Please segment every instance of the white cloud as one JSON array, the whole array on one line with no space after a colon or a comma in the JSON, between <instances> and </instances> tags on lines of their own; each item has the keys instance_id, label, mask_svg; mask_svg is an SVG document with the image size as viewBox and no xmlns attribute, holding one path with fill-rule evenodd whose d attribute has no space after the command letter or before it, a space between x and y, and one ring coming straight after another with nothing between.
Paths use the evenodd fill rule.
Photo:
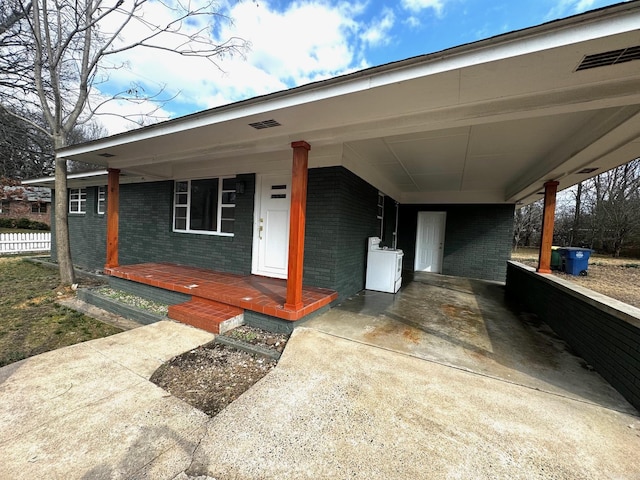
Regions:
<instances>
[{"instance_id":1,"label":"white cloud","mask_svg":"<svg viewBox=\"0 0 640 480\"><path fill-rule=\"evenodd\" d=\"M437 15L441 15L444 7L445 0L402 0L402 6L406 9L410 11L415 13L430 8L434 10Z\"/></svg>"},{"instance_id":2,"label":"white cloud","mask_svg":"<svg viewBox=\"0 0 640 480\"><path fill-rule=\"evenodd\" d=\"M366 5L362 3L320 3L309 0L294 2L279 10L262 0L257 5L250 1L233 3L228 13L234 22L217 25L215 31L219 39L240 37L250 42L252 48L243 56L216 58L216 65L204 59L183 57L162 50L138 48L120 54L112 61L126 64L127 68L109 70L109 81L100 87L104 93L128 88L131 82L138 82L150 91L166 87L166 96L179 95L168 107L178 110L187 105L190 110L207 108L331 77L367 66L357 42L373 46L384 44L394 21L393 11L387 9L368 27L360 21ZM145 18L160 24L168 22L170 17L157 1L145 6ZM128 43L145 32L142 26L123 31L122 42ZM171 48L177 39L163 38L158 40L160 46ZM108 106L115 109L123 108L130 114L132 106L118 103ZM203 24L185 25L186 30L195 33ZM108 127L111 133L119 132L117 122L112 122ZM193 0L191 4L196 4L205 0Z\"/></svg>"},{"instance_id":3,"label":"white cloud","mask_svg":"<svg viewBox=\"0 0 640 480\"><path fill-rule=\"evenodd\" d=\"M421 24L420 20L415 16L412 15L408 17L403 21L403 24L407 25L409 28L414 29L418 28Z\"/></svg>"},{"instance_id":4,"label":"white cloud","mask_svg":"<svg viewBox=\"0 0 640 480\"><path fill-rule=\"evenodd\" d=\"M361 39L367 44L373 46L385 45L389 43L391 39L389 33L395 23L395 17L394 13L391 9L385 8L382 12L381 16L373 21L371 25L361 34Z\"/></svg>"}]
</instances>

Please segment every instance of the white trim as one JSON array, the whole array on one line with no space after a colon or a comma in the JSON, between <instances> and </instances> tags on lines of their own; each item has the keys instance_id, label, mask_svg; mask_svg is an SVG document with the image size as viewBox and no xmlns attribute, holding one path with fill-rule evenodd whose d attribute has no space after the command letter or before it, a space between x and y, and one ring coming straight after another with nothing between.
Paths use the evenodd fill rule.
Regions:
<instances>
[{"instance_id":1,"label":"white trim","mask_svg":"<svg viewBox=\"0 0 640 480\"><path fill-rule=\"evenodd\" d=\"M258 235L259 221L261 210L262 180L263 174L255 174L254 207L254 214L252 230L252 261L251 272L254 276L258 274L259 251L259 240Z\"/></svg>"},{"instance_id":2,"label":"white trim","mask_svg":"<svg viewBox=\"0 0 640 480\"><path fill-rule=\"evenodd\" d=\"M86 209L87 189L84 187L79 187L77 188L69 188L68 199L68 213L71 215L86 215ZM74 189L78 191L78 198L74 199L72 198ZM78 208L78 211L72 211L71 206L73 204L77 204ZM84 193L84 198L82 197Z\"/></svg>"},{"instance_id":3,"label":"white trim","mask_svg":"<svg viewBox=\"0 0 640 480\"><path fill-rule=\"evenodd\" d=\"M105 215L107 207L106 198L107 187L103 185L96 187L96 215ZM100 208L101 202L101 189L103 194L102 197L102 212Z\"/></svg>"},{"instance_id":4,"label":"white trim","mask_svg":"<svg viewBox=\"0 0 640 480\"><path fill-rule=\"evenodd\" d=\"M420 211L417 213L416 236L414 256L414 271L425 271L418 269L419 265L419 258L418 254L419 246L419 236L420 220L421 214L429 214L433 215L437 214L442 219L440 225L440 242L442 246L439 252L438 267L437 271L429 273L436 273L441 274L443 269L444 250L446 226L447 211Z\"/></svg>"},{"instance_id":5,"label":"white trim","mask_svg":"<svg viewBox=\"0 0 640 480\"><path fill-rule=\"evenodd\" d=\"M236 176L215 176L213 177L208 177L188 179L177 179L173 181L172 204L172 232L179 233L218 236L233 237L235 232L221 232L222 220L222 210L223 206L222 202L223 184L225 179L236 178ZM204 230L176 229L175 224L175 218L176 206L187 208L186 217L186 225L190 228L191 208L191 185L192 181L203 180L218 180L216 211L216 231ZM176 184L180 182L187 182L187 204L176 204ZM226 208L235 207L235 204L224 204Z\"/></svg>"}]
</instances>

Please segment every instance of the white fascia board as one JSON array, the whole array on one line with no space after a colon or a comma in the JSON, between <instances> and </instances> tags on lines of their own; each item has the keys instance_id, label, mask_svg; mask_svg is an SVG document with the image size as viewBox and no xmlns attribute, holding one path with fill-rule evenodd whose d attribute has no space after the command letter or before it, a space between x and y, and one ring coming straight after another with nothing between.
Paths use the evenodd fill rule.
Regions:
<instances>
[{"instance_id":1,"label":"white fascia board","mask_svg":"<svg viewBox=\"0 0 640 480\"><path fill-rule=\"evenodd\" d=\"M528 54L637 30L640 23L640 4L623 4L592 12L453 48L436 53L417 57L274 93L230 104L169 121L84 144L59 149L57 157L65 158L193 129L284 109L413 79Z\"/></svg>"},{"instance_id":2,"label":"white fascia board","mask_svg":"<svg viewBox=\"0 0 640 480\"><path fill-rule=\"evenodd\" d=\"M31 185L42 186L49 183L54 181L56 177L38 177L40 178L36 178L27 180L22 180L21 183L23 185Z\"/></svg>"},{"instance_id":3,"label":"white fascia board","mask_svg":"<svg viewBox=\"0 0 640 480\"><path fill-rule=\"evenodd\" d=\"M67 181L78 179L87 179L85 178L104 176L108 174L108 170L98 170L94 171L75 173L67 174ZM48 177L44 177L26 180L20 182L25 185L30 185L49 186L55 184L55 176Z\"/></svg>"}]
</instances>

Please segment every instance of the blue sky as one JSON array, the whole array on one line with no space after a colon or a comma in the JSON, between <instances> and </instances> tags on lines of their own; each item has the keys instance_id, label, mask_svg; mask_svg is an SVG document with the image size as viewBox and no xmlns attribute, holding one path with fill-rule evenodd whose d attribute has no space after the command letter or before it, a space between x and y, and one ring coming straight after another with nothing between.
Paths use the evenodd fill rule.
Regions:
<instances>
[{"instance_id":1,"label":"blue sky","mask_svg":"<svg viewBox=\"0 0 640 480\"><path fill-rule=\"evenodd\" d=\"M235 35L248 40L252 46L244 56L221 59L214 65L202 59L176 57L161 51L135 49L120 58L128 67L111 72L110 80L101 86L102 93L108 95L126 88L134 82L142 86L147 93L164 89L163 98L176 97L157 112L159 119L173 118L221 105L358 70L452 47L621 2L602 0L402 0L394 1L366 0L347 1L335 0L301 0L293 2L282 0L226 0L221 10L233 19L233 24L218 24L214 31L221 40ZM148 104L131 105L120 101L106 105L108 111L132 115L151 110ZM100 120L112 134L132 127L117 116L100 116ZM154 11L145 12L150 18ZM195 3L205 0L191 0Z\"/></svg>"}]
</instances>

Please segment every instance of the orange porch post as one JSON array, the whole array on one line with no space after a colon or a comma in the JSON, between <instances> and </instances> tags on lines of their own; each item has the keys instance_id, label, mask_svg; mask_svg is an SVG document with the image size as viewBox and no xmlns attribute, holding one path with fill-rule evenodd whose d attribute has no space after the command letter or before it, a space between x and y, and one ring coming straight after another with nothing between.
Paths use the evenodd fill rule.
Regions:
<instances>
[{"instance_id":1,"label":"orange porch post","mask_svg":"<svg viewBox=\"0 0 640 480\"><path fill-rule=\"evenodd\" d=\"M284 309L295 311L303 308L302 294L304 249L306 212L306 206L308 171L308 153L311 147L306 141L296 141L291 144L293 151L292 184L291 192L290 227L288 262L287 293Z\"/></svg>"},{"instance_id":2,"label":"orange porch post","mask_svg":"<svg viewBox=\"0 0 640 480\"><path fill-rule=\"evenodd\" d=\"M108 168L107 205L107 237L106 268L119 267L118 252L119 224L119 178L120 170Z\"/></svg>"},{"instance_id":3,"label":"orange porch post","mask_svg":"<svg viewBox=\"0 0 640 480\"><path fill-rule=\"evenodd\" d=\"M549 181L544 184L545 191L541 239L537 272L542 273L551 273L551 251L553 239L556 197L557 188L560 182L554 181Z\"/></svg>"}]
</instances>

